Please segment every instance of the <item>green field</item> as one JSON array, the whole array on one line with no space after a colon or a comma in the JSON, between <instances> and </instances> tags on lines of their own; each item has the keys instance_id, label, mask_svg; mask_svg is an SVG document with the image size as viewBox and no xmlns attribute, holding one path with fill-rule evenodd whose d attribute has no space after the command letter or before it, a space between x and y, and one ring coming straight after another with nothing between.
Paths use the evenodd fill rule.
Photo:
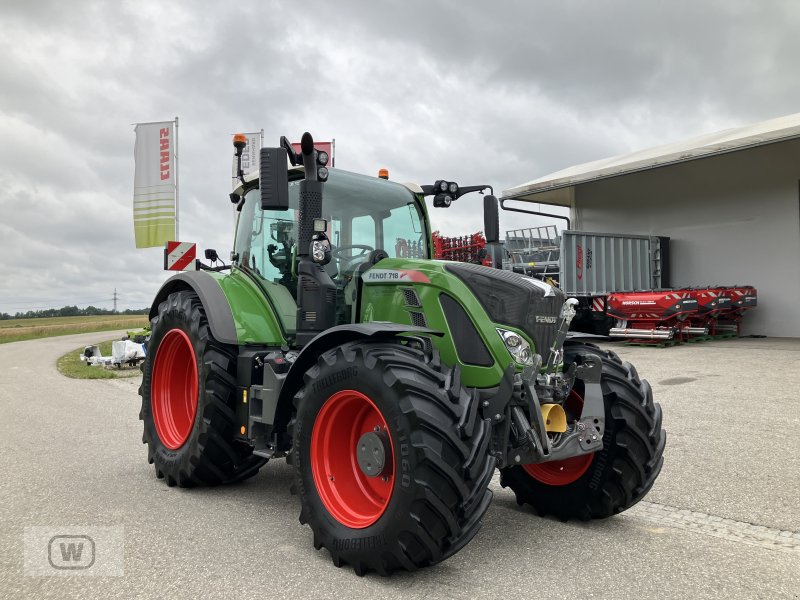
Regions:
<instances>
[{"instance_id":1,"label":"green field","mask_svg":"<svg viewBox=\"0 0 800 600\"><path fill-rule=\"evenodd\" d=\"M79 359L85 347L82 346L71 351L59 358L57 362L57 368L60 373L67 377L79 379L108 379L139 376L141 372L139 368L109 369L99 366L91 366ZM112 341L108 341L97 344L102 355L107 356L111 355L112 349Z\"/></svg>"},{"instance_id":2,"label":"green field","mask_svg":"<svg viewBox=\"0 0 800 600\"><path fill-rule=\"evenodd\" d=\"M0 344L10 342L56 336L113 330L136 329L148 324L147 315L100 315L96 316L83 316L23 319L0 320Z\"/></svg>"}]
</instances>

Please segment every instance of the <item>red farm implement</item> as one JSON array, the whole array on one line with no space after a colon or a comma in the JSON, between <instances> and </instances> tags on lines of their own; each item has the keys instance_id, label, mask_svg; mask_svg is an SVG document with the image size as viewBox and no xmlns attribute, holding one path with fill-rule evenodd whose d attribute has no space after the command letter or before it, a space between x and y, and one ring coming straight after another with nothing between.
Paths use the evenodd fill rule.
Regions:
<instances>
[{"instance_id":1,"label":"red farm implement","mask_svg":"<svg viewBox=\"0 0 800 600\"><path fill-rule=\"evenodd\" d=\"M715 329L716 335L734 337L739 335L741 326L741 321L746 312L757 306L757 290L752 286L748 286L736 285L731 287L725 288L723 293L731 300L726 303L726 308L722 311L718 317Z\"/></svg>"},{"instance_id":2,"label":"red farm implement","mask_svg":"<svg viewBox=\"0 0 800 600\"><path fill-rule=\"evenodd\" d=\"M735 337L739 335L742 317L750 309L757 305L757 292L753 286L712 286L680 289L615 293L608 296L605 303L606 314L614 319L617 325L609 330L610 337L624 337L635 343L652 343L677 342L720 337ZM602 310L602 300L597 298L593 301L599 306L594 310Z\"/></svg>"},{"instance_id":3,"label":"red farm implement","mask_svg":"<svg viewBox=\"0 0 800 600\"><path fill-rule=\"evenodd\" d=\"M475 233L468 235L449 237L443 236L436 230L433 234L434 258L438 259L491 266L491 260L486 248L486 240L482 232Z\"/></svg>"},{"instance_id":4,"label":"red farm implement","mask_svg":"<svg viewBox=\"0 0 800 600\"><path fill-rule=\"evenodd\" d=\"M609 330L609 336L626 338L639 343L662 343L666 341L684 341L691 336L703 336L709 332L706 326L692 326L691 319L697 312L698 301L693 290L654 290L648 291L626 292L610 294L606 300L606 310L608 315L616 320L616 326Z\"/></svg>"}]
</instances>

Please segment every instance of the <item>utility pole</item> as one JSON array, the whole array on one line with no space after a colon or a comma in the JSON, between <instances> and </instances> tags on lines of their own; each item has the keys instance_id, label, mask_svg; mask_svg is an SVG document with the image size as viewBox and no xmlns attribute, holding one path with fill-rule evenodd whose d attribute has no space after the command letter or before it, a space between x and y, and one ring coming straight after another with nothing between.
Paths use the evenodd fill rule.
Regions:
<instances>
[{"instance_id":1,"label":"utility pole","mask_svg":"<svg viewBox=\"0 0 800 600\"><path fill-rule=\"evenodd\" d=\"M115 287L113 297L113 312L116 313L117 311L117 301L118 297L117 293L117 289Z\"/></svg>"}]
</instances>

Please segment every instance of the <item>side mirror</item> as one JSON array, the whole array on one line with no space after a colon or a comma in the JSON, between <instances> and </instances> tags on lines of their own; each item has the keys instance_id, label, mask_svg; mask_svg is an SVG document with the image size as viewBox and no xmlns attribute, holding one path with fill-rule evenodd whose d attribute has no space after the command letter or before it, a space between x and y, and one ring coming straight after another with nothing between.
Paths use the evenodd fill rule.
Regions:
<instances>
[{"instance_id":1,"label":"side mirror","mask_svg":"<svg viewBox=\"0 0 800 600\"><path fill-rule=\"evenodd\" d=\"M260 149L260 182L261 204L262 210L274 210L278 211L289 210L288 187L287 154L286 148L272 148L266 147Z\"/></svg>"},{"instance_id":2,"label":"side mirror","mask_svg":"<svg viewBox=\"0 0 800 600\"><path fill-rule=\"evenodd\" d=\"M493 195L484 195L484 232L487 243L491 244L500 242L499 214L498 199Z\"/></svg>"}]
</instances>

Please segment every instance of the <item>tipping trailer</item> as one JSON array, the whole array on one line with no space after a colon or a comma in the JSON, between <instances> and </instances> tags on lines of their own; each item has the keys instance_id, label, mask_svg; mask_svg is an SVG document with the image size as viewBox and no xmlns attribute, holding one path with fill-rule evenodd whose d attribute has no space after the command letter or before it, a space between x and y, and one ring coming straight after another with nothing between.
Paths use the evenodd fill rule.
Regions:
<instances>
[{"instance_id":1,"label":"tipping trailer","mask_svg":"<svg viewBox=\"0 0 800 600\"><path fill-rule=\"evenodd\" d=\"M565 294L578 300L573 328L583 332L607 335L618 319L607 311L609 295L620 293L658 290L669 286L669 238L665 237L575 231L571 230L559 231L555 225L506 231L505 243L507 257L503 266L516 272L553 281Z\"/></svg>"},{"instance_id":2,"label":"tipping trailer","mask_svg":"<svg viewBox=\"0 0 800 600\"><path fill-rule=\"evenodd\" d=\"M666 438L660 409L646 380L613 353L566 338L576 302L557 288L527 276L481 265L433 260L426 197L433 196L433 206L448 207L461 196L490 186L466 187L440 180L429 186L406 185L326 167L327 157L305 133L299 156L284 137L279 146L261 149L260 170L241 179L231 198L240 212L230 264L219 264L217 252L205 250L210 264L173 276L159 289L150 311L152 329L140 392L147 458L168 486L220 485L251 478L269 460L286 459L293 469L292 491L299 497L300 522L311 527L315 548L326 548L336 566L350 564L357 574L413 570L443 561L463 548L478 531L493 494L488 486L497 467L501 482L538 513L583 520L610 517L630 507L647 495L661 469ZM491 194L483 197L486 246L499 245L498 200ZM239 160L247 140L237 135L233 140ZM550 554L560 549L552 544L541 551ZM262 556L253 556L253 564L262 567Z\"/></svg>"}]
</instances>

